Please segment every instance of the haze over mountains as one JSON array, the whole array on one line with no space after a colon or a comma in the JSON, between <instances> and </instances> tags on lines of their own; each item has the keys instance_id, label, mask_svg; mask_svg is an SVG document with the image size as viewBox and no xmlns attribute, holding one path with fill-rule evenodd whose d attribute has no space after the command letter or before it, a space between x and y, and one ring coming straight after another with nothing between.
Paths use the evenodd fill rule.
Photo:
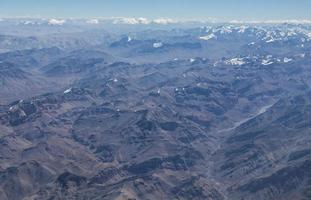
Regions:
<instances>
[{"instance_id":1,"label":"haze over mountains","mask_svg":"<svg viewBox=\"0 0 311 200\"><path fill-rule=\"evenodd\" d=\"M96 19L85 20L35 19L2 19L0 23L0 200L117 199L146 199L277 200L306 200L311 199L311 65L311 27L309 23L253 24L206 24L201 22L179 23L166 19L150 20L136 19L116 19L104 23Z\"/></svg>"}]
</instances>

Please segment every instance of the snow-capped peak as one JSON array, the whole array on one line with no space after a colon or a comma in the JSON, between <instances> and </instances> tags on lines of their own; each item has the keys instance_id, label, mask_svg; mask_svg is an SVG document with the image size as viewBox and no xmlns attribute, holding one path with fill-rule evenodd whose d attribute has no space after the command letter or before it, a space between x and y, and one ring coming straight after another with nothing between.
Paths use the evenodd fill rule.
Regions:
<instances>
[{"instance_id":1,"label":"snow-capped peak","mask_svg":"<svg viewBox=\"0 0 311 200\"><path fill-rule=\"evenodd\" d=\"M66 21L67 20L57 19L50 19L48 22L49 25L63 25Z\"/></svg>"},{"instance_id":2,"label":"snow-capped peak","mask_svg":"<svg viewBox=\"0 0 311 200\"><path fill-rule=\"evenodd\" d=\"M145 18L116 18L113 22L113 24L125 24L132 25L145 24L149 24L150 22L151 21Z\"/></svg>"},{"instance_id":3,"label":"snow-capped peak","mask_svg":"<svg viewBox=\"0 0 311 200\"><path fill-rule=\"evenodd\" d=\"M238 31L238 33L244 33L245 31L248 27L246 26L241 26Z\"/></svg>"},{"instance_id":4,"label":"snow-capped peak","mask_svg":"<svg viewBox=\"0 0 311 200\"><path fill-rule=\"evenodd\" d=\"M99 20L97 19L91 19L87 21L86 22L86 23L91 24L99 24Z\"/></svg>"},{"instance_id":5,"label":"snow-capped peak","mask_svg":"<svg viewBox=\"0 0 311 200\"><path fill-rule=\"evenodd\" d=\"M165 25L176 23L177 23L175 20L167 18L159 18L152 21L152 22L156 24Z\"/></svg>"}]
</instances>

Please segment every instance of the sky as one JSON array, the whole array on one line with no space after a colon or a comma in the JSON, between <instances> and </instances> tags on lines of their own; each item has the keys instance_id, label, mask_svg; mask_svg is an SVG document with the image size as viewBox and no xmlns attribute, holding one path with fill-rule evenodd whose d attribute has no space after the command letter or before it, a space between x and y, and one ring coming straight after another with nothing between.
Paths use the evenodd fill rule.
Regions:
<instances>
[{"instance_id":1,"label":"sky","mask_svg":"<svg viewBox=\"0 0 311 200\"><path fill-rule=\"evenodd\" d=\"M208 19L223 20L281 20L304 19L311 20L311 0L0 0L0 17L42 17L65 18L84 18L101 17L105 18L110 17L143 17L153 19L162 17L180 20L206 20Z\"/></svg>"}]
</instances>

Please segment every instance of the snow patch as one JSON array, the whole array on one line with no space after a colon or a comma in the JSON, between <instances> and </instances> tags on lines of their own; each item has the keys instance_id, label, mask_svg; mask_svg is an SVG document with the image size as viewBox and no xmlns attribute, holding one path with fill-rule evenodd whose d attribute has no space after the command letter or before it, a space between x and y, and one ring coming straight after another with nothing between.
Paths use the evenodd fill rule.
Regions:
<instances>
[{"instance_id":1,"label":"snow patch","mask_svg":"<svg viewBox=\"0 0 311 200\"><path fill-rule=\"evenodd\" d=\"M153 47L155 48L159 48L163 46L163 43L159 42L157 43L153 43Z\"/></svg>"},{"instance_id":2,"label":"snow patch","mask_svg":"<svg viewBox=\"0 0 311 200\"><path fill-rule=\"evenodd\" d=\"M280 35L281 37L285 37L286 35L286 33L282 31L281 30Z\"/></svg>"},{"instance_id":3,"label":"snow patch","mask_svg":"<svg viewBox=\"0 0 311 200\"><path fill-rule=\"evenodd\" d=\"M269 65L273 64L273 62L269 60L262 60L262 63L261 64L266 66Z\"/></svg>"},{"instance_id":4,"label":"snow patch","mask_svg":"<svg viewBox=\"0 0 311 200\"><path fill-rule=\"evenodd\" d=\"M242 65L246 63L244 62L243 58L235 58L225 61L226 64L233 65Z\"/></svg>"},{"instance_id":5,"label":"snow patch","mask_svg":"<svg viewBox=\"0 0 311 200\"><path fill-rule=\"evenodd\" d=\"M36 23L32 21L24 21L23 24L26 25L35 25Z\"/></svg>"},{"instance_id":6,"label":"snow patch","mask_svg":"<svg viewBox=\"0 0 311 200\"><path fill-rule=\"evenodd\" d=\"M230 26L225 26L221 28L220 33L223 34L228 34L233 32L231 28L233 27Z\"/></svg>"},{"instance_id":7,"label":"snow patch","mask_svg":"<svg viewBox=\"0 0 311 200\"><path fill-rule=\"evenodd\" d=\"M305 53L300 54L298 56L302 58L306 57L305 56Z\"/></svg>"},{"instance_id":8,"label":"snow patch","mask_svg":"<svg viewBox=\"0 0 311 200\"><path fill-rule=\"evenodd\" d=\"M266 43L271 43L275 41L276 40L272 38L268 40L267 39Z\"/></svg>"},{"instance_id":9,"label":"snow patch","mask_svg":"<svg viewBox=\"0 0 311 200\"><path fill-rule=\"evenodd\" d=\"M285 57L283 60L284 63L287 63L292 61L292 59Z\"/></svg>"},{"instance_id":10,"label":"snow patch","mask_svg":"<svg viewBox=\"0 0 311 200\"><path fill-rule=\"evenodd\" d=\"M215 38L217 38L215 34L211 33L213 34L211 34L204 36L199 37L199 39L203 40L207 40L205 41Z\"/></svg>"},{"instance_id":11,"label":"snow patch","mask_svg":"<svg viewBox=\"0 0 311 200\"><path fill-rule=\"evenodd\" d=\"M62 93L66 94L71 92L72 90L72 88L70 88L66 90Z\"/></svg>"},{"instance_id":12,"label":"snow patch","mask_svg":"<svg viewBox=\"0 0 311 200\"><path fill-rule=\"evenodd\" d=\"M192 58L189 60L191 63L195 62L195 60L196 59Z\"/></svg>"}]
</instances>

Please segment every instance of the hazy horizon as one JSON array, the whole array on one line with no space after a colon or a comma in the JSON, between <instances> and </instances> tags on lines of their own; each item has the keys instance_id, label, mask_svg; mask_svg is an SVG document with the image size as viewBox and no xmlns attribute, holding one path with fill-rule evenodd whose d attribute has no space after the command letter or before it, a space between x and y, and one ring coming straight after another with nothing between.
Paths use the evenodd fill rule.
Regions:
<instances>
[{"instance_id":1,"label":"hazy horizon","mask_svg":"<svg viewBox=\"0 0 311 200\"><path fill-rule=\"evenodd\" d=\"M52 1L42 0L38 1L34 0L25 1L17 0L2 0L0 4L0 17L4 18L21 17L65 18L90 18L99 17L103 18L116 17L141 17L153 19L160 18L171 18L177 20L217 20L221 21L240 20L246 21L261 20L307 20L311 19L311 13L308 11L311 6L311 1L303 0L299 1L285 0L276 0L272 1L264 0L260 1L240 0L233 1L221 0L216 1L206 0L169 0L171 1L160 0L151 3L147 0L131 0L133 1L117 0L114 1L106 0L101 1L97 0L90 1L80 0L70 0L64 1L58 0Z\"/></svg>"}]
</instances>

